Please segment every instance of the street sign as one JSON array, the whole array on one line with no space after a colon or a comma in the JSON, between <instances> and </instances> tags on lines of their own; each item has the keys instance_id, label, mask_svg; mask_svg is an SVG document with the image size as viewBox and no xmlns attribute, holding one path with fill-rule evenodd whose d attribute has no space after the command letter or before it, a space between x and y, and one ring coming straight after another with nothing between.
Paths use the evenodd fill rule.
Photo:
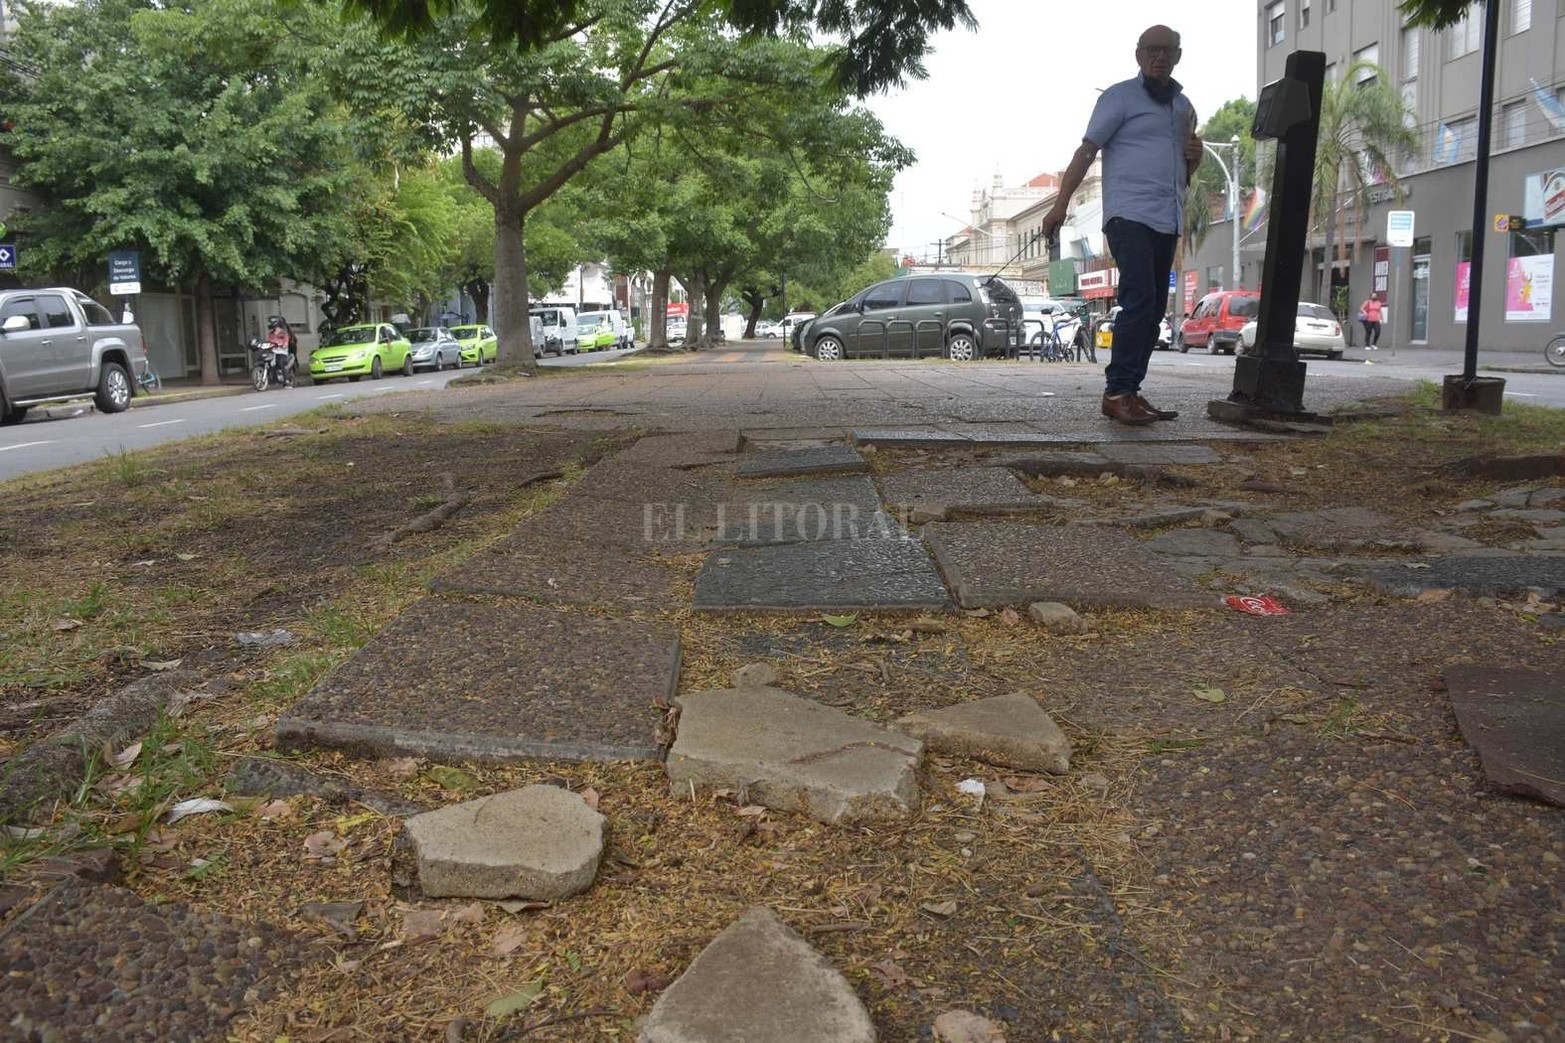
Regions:
<instances>
[{"instance_id":1,"label":"street sign","mask_svg":"<svg viewBox=\"0 0 1565 1043\"><path fill-rule=\"evenodd\" d=\"M1171 269L1168 282L1168 290L1171 292L1175 291L1177 287L1177 272Z\"/></svg>"},{"instance_id":2,"label":"street sign","mask_svg":"<svg viewBox=\"0 0 1565 1043\"><path fill-rule=\"evenodd\" d=\"M1494 216L1494 232L1501 233L1509 231L1510 223L1510 219L1508 214L1498 214Z\"/></svg>"},{"instance_id":3,"label":"street sign","mask_svg":"<svg viewBox=\"0 0 1565 1043\"><path fill-rule=\"evenodd\" d=\"M1414 222L1415 212L1410 210L1395 210L1387 212L1387 232L1386 237L1388 245L1395 247L1412 247L1414 239Z\"/></svg>"},{"instance_id":4,"label":"street sign","mask_svg":"<svg viewBox=\"0 0 1565 1043\"><path fill-rule=\"evenodd\" d=\"M141 293L140 276L140 255L138 250L116 250L109 253L108 257L109 279L109 292L113 295L125 295Z\"/></svg>"},{"instance_id":5,"label":"street sign","mask_svg":"<svg viewBox=\"0 0 1565 1043\"><path fill-rule=\"evenodd\" d=\"M18 254L17 248L14 244L0 243L0 270L15 270L17 266Z\"/></svg>"}]
</instances>

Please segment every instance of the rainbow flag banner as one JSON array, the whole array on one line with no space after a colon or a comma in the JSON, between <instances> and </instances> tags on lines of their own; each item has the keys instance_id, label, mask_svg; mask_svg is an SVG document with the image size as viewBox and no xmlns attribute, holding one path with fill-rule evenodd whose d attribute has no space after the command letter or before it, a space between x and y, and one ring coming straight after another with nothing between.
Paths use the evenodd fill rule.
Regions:
<instances>
[{"instance_id":1,"label":"rainbow flag banner","mask_svg":"<svg viewBox=\"0 0 1565 1043\"><path fill-rule=\"evenodd\" d=\"M1242 226L1246 232L1255 232L1266 219L1267 199L1265 191L1257 185L1252 194L1249 203L1244 213Z\"/></svg>"}]
</instances>

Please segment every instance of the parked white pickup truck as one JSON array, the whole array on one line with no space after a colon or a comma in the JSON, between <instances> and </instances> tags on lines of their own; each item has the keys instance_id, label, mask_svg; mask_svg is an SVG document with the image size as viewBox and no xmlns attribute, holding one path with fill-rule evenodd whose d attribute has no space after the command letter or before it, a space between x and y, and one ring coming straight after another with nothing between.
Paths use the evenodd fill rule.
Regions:
<instances>
[{"instance_id":1,"label":"parked white pickup truck","mask_svg":"<svg viewBox=\"0 0 1565 1043\"><path fill-rule=\"evenodd\" d=\"M144 339L138 326L118 322L105 307L79 291L64 288L0 291L0 424L20 423L32 406L92 395L99 411L118 412L128 408L132 396L148 366Z\"/></svg>"}]
</instances>

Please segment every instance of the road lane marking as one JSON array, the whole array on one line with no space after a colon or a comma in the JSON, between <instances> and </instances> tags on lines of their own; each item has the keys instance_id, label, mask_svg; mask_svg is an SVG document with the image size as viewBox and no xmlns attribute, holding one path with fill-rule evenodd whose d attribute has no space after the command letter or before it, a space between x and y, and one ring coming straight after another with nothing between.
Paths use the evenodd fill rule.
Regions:
<instances>
[{"instance_id":1,"label":"road lane marking","mask_svg":"<svg viewBox=\"0 0 1565 1043\"><path fill-rule=\"evenodd\" d=\"M152 428L187 422L183 419L176 419L167 421L136 425L142 429Z\"/></svg>"},{"instance_id":2,"label":"road lane marking","mask_svg":"<svg viewBox=\"0 0 1565 1043\"><path fill-rule=\"evenodd\" d=\"M317 396L318 400L325 400L345 397L345 392L325 395Z\"/></svg>"},{"instance_id":3,"label":"road lane marking","mask_svg":"<svg viewBox=\"0 0 1565 1043\"><path fill-rule=\"evenodd\" d=\"M1526 393L1507 391L1503 393L1505 395L1515 397L1537 397L1537 395L1532 393Z\"/></svg>"},{"instance_id":4,"label":"road lane marking","mask_svg":"<svg viewBox=\"0 0 1565 1043\"><path fill-rule=\"evenodd\" d=\"M12 450L33 447L52 443L57 440L41 440L0 447L0 452Z\"/></svg>"},{"instance_id":5,"label":"road lane marking","mask_svg":"<svg viewBox=\"0 0 1565 1043\"><path fill-rule=\"evenodd\" d=\"M254 411L274 408L277 403L270 403L268 404L260 405L253 407L246 407L241 411Z\"/></svg>"},{"instance_id":6,"label":"road lane marking","mask_svg":"<svg viewBox=\"0 0 1565 1043\"><path fill-rule=\"evenodd\" d=\"M435 383L435 381L431 379L429 380L418 381L418 386L426 386Z\"/></svg>"}]
</instances>

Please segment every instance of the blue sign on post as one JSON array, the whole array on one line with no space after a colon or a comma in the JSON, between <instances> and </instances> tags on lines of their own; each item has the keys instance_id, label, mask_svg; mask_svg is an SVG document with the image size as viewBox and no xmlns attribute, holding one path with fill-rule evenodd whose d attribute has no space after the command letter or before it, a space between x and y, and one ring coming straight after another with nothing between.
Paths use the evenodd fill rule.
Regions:
<instances>
[{"instance_id":1,"label":"blue sign on post","mask_svg":"<svg viewBox=\"0 0 1565 1043\"><path fill-rule=\"evenodd\" d=\"M1168 282L1168 291L1173 292L1177 287L1177 272L1171 269Z\"/></svg>"},{"instance_id":2,"label":"blue sign on post","mask_svg":"<svg viewBox=\"0 0 1565 1043\"><path fill-rule=\"evenodd\" d=\"M108 257L109 279L109 290L112 295L125 295L141 293L140 276L140 255L138 250L116 250L109 253Z\"/></svg>"},{"instance_id":3,"label":"blue sign on post","mask_svg":"<svg viewBox=\"0 0 1565 1043\"><path fill-rule=\"evenodd\" d=\"M0 243L0 270L16 270L18 257L18 250L14 244Z\"/></svg>"}]
</instances>

